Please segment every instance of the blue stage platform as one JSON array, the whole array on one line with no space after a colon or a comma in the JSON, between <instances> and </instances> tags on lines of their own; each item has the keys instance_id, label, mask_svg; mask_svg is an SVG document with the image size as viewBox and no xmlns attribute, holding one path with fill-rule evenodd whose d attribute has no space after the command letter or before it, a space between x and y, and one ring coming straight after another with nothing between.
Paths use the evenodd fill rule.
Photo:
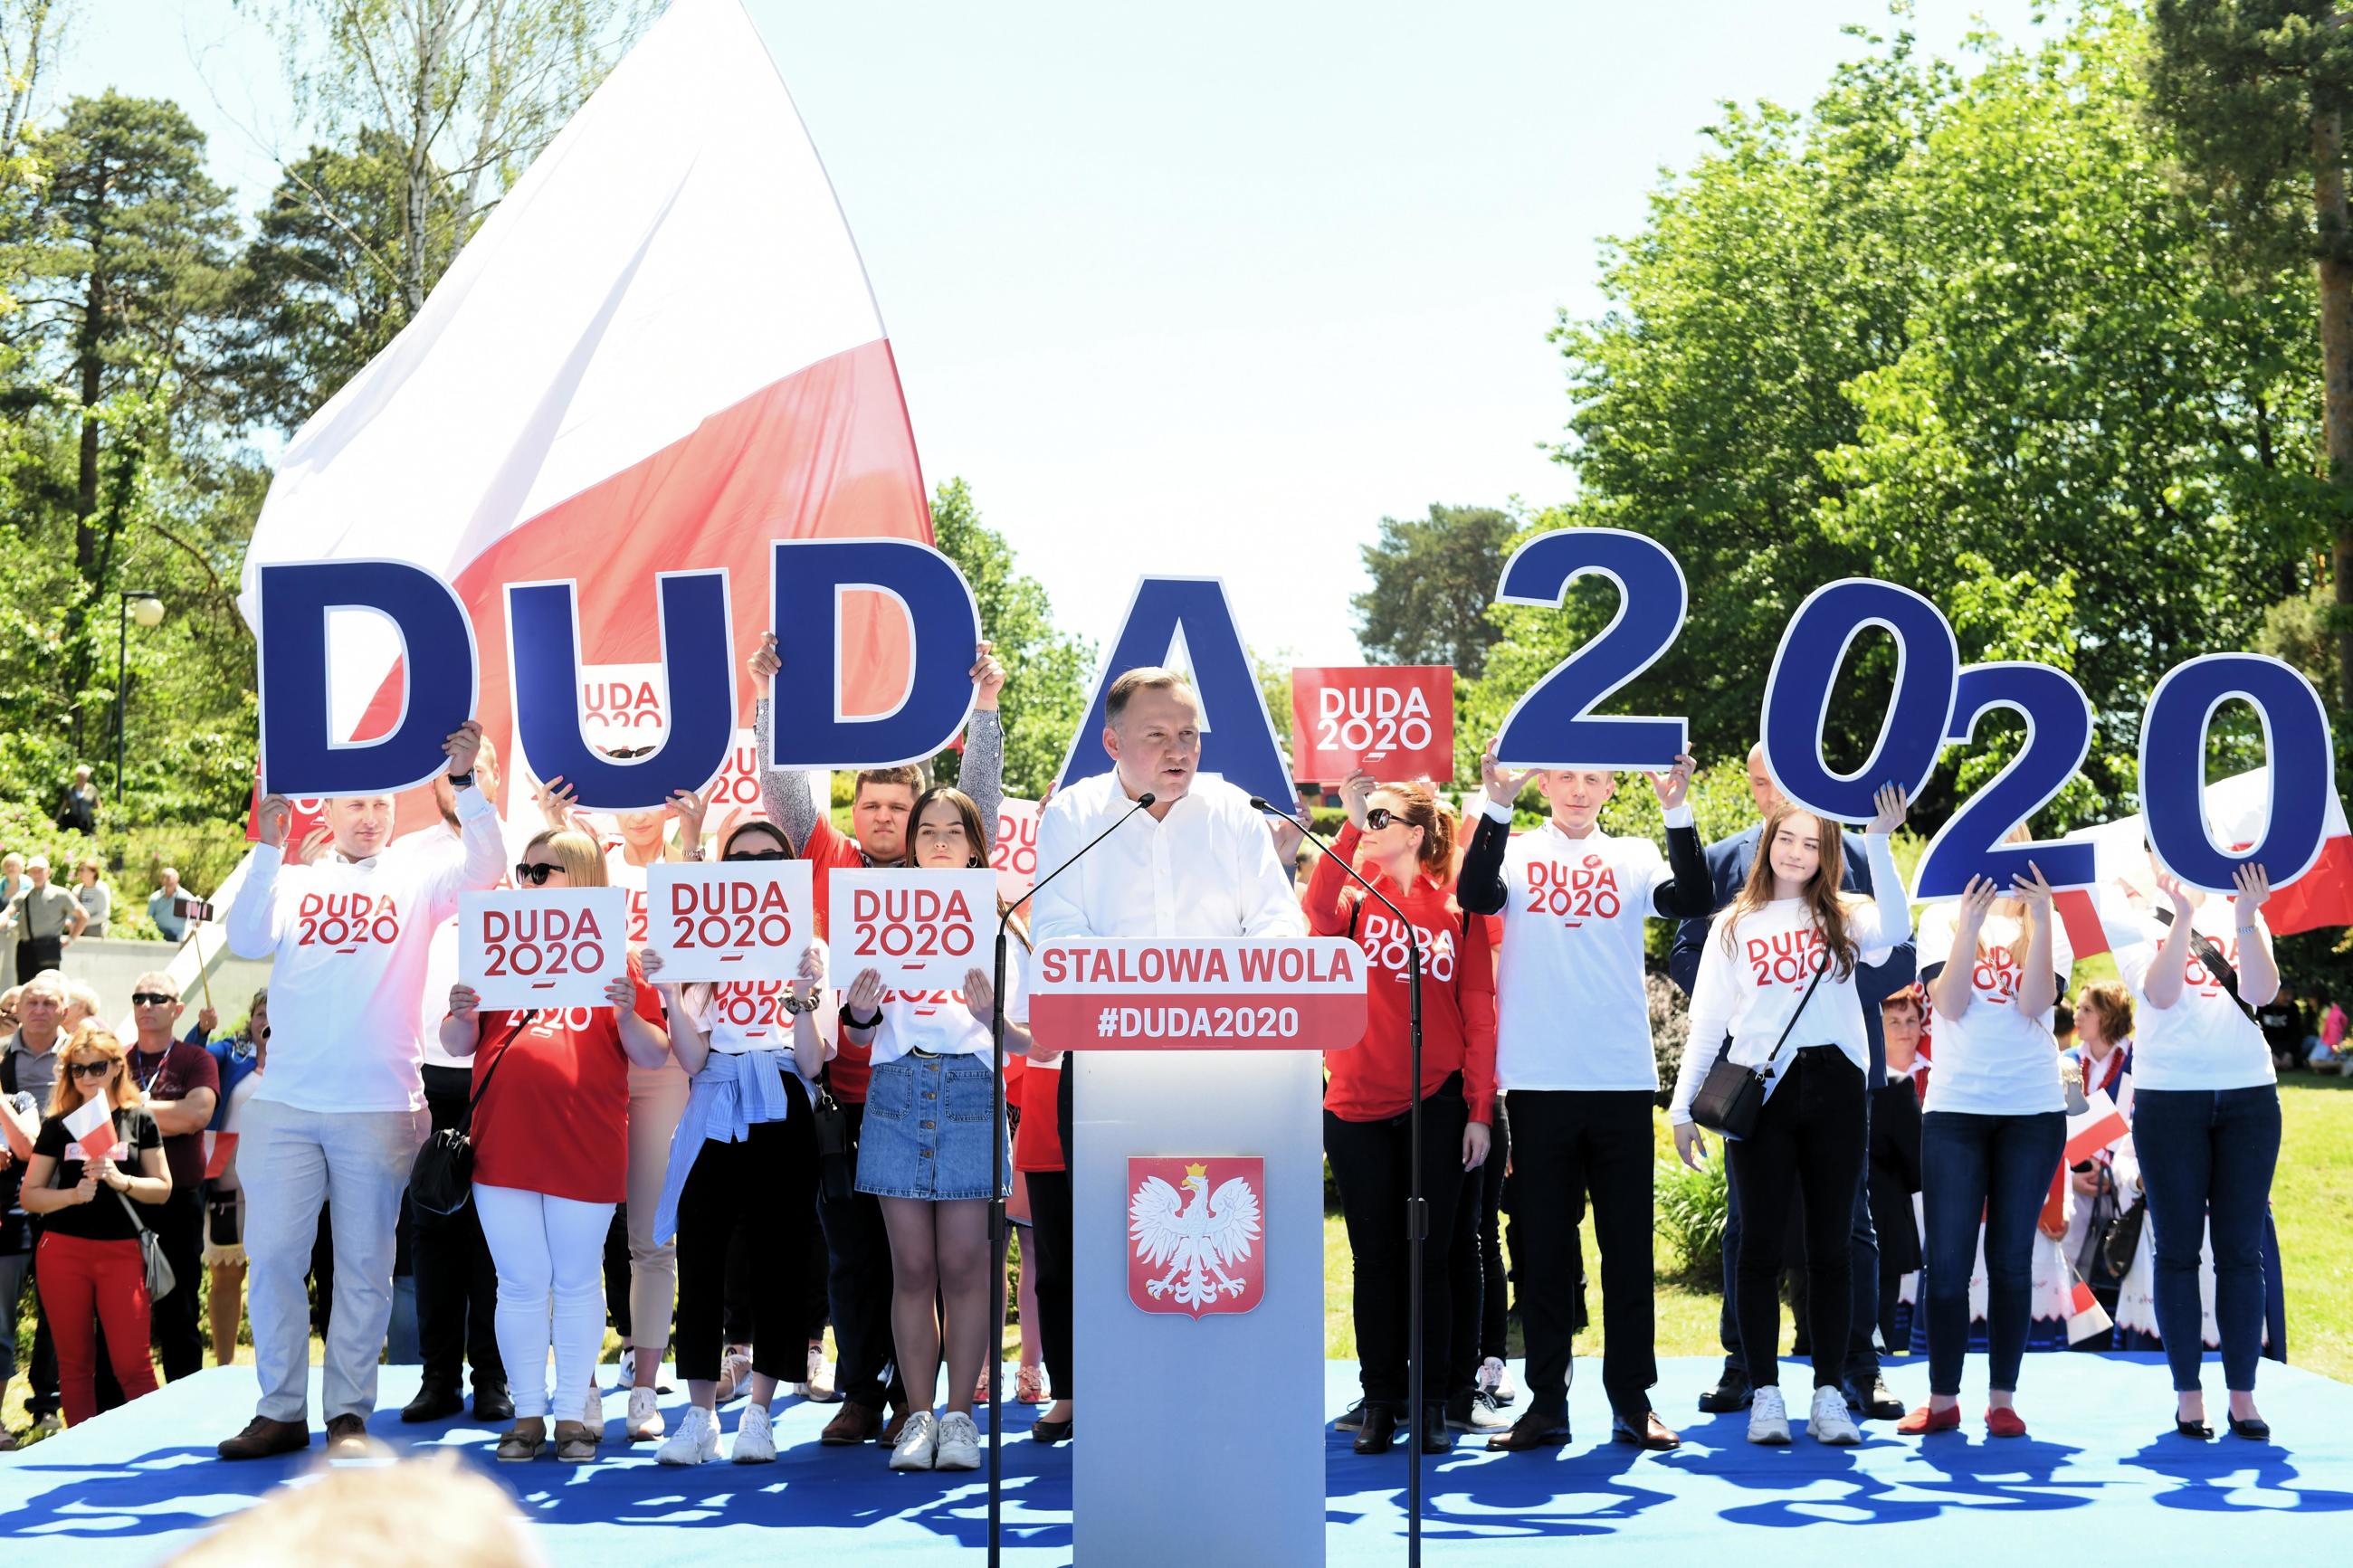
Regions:
<instances>
[{"instance_id":1,"label":"blue stage platform","mask_svg":"<svg viewBox=\"0 0 2353 1568\"><path fill-rule=\"evenodd\" d=\"M1681 1452L1659 1456L1609 1445L1598 1366L1579 1362L1571 1413L1578 1441L1558 1457L1487 1455L1466 1438L1453 1456L1427 1461L1426 1558L1439 1564L1558 1563L1583 1542L1640 1547L1648 1562L1931 1563L1956 1560L2151 1563L2255 1556L2268 1568L2353 1562L2353 1387L2265 1362L2261 1403L2280 1441L2189 1443L2170 1435L2168 1382L2158 1357L2058 1354L2029 1358L2024 1405L2034 1436L1990 1442L1974 1417L1960 1434L1902 1440L1877 1424L1858 1449L1751 1447L1742 1416L1700 1417L1690 1404L1715 1363L1688 1359L1662 1363L1659 1404L1687 1438ZM416 1369L386 1367L374 1433L400 1447L454 1447L509 1488L538 1525L550 1560L567 1568L781 1559L954 1563L975 1562L986 1519L986 1486L978 1476L892 1475L879 1448L822 1449L814 1440L831 1407L780 1404L775 1466L661 1469L648 1447L609 1442L603 1463L495 1465L489 1433L464 1421L404 1428L393 1413L415 1388ZM211 1444L244 1423L254 1395L249 1369L213 1370L19 1453L0 1456L0 1563L147 1564L305 1466L298 1460L228 1466L212 1458ZM1349 1567L1403 1560L1404 1454L1360 1459L1326 1427L1329 1562ZM1023 1437L1006 1445L1008 1561L1043 1564L1071 1561L1069 1457ZM1169 1444L1219 1441L1218 1424L1132 1413L1165 1424ZM1888 1380L1908 1400L1925 1394L1926 1366L1911 1360L1893 1364ZM1332 1415L1354 1398L1354 1366L1332 1363L1326 1382ZM1240 1389L1223 1420L1249 1420L1250 1394ZM1025 1433L1034 1410L1010 1406L1008 1434Z\"/></svg>"}]
</instances>

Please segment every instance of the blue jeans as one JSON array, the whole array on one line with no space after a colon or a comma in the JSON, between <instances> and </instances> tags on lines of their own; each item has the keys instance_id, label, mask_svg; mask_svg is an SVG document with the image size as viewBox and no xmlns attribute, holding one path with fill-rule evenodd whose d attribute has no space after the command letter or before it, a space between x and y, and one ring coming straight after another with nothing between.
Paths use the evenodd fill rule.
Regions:
<instances>
[{"instance_id":1,"label":"blue jeans","mask_svg":"<svg viewBox=\"0 0 2353 1568\"><path fill-rule=\"evenodd\" d=\"M2201 1237L2211 1234L2215 1278L2215 1310L2227 1390L2253 1391L2264 1327L2265 1281L2262 1252L2268 1201L2283 1131L2276 1086L2265 1085L2227 1090L2136 1090L2133 1131L2152 1230L2155 1312L2177 1392L2199 1390L2202 1342L2199 1277Z\"/></svg>"},{"instance_id":2,"label":"blue jeans","mask_svg":"<svg viewBox=\"0 0 2353 1568\"><path fill-rule=\"evenodd\" d=\"M1926 1225L1926 1308L1932 1394L1958 1395L1969 1332L1968 1296L1982 1213L1988 1279L1989 1387L2014 1392L2029 1332L2032 1247L2037 1221L2065 1144L2064 1112L2010 1115L1930 1111L1922 1118L1922 1189Z\"/></svg>"}]
</instances>

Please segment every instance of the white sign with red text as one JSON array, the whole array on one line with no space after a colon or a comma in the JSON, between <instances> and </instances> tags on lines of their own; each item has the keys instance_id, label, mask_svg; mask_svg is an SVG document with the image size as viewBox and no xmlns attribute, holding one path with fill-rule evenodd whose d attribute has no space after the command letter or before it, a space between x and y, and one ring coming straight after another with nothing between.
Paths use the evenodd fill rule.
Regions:
<instances>
[{"instance_id":1,"label":"white sign with red text","mask_svg":"<svg viewBox=\"0 0 2353 1568\"><path fill-rule=\"evenodd\" d=\"M499 1009L604 1005L607 984L627 972L626 905L621 889L607 887L572 889L468 891L461 894L459 914L459 980L479 994L483 1008Z\"/></svg>"},{"instance_id":2,"label":"white sign with red text","mask_svg":"<svg viewBox=\"0 0 2353 1568\"><path fill-rule=\"evenodd\" d=\"M1008 798L1001 801L990 859L998 878L998 894L1008 905L1017 902L1031 890L1037 871L1037 837L1041 805L1039 802Z\"/></svg>"},{"instance_id":3,"label":"white sign with red text","mask_svg":"<svg viewBox=\"0 0 2353 1568\"><path fill-rule=\"evenodd\" d=\"M861 969L876 969L892 992L906 994L958 990L970 968L992 969L998 874L991 869L885 869L837 868L829 877L830 967L837 985L846 986Z\"/></svg>"},{"instance_id":4,"label":"white sign with red text","mask_svg":"<svg viewBox=\"0 0 2353 1568\"><path fill-rule=\"evenodd\" d=\"M1030 1025L1039 1040L1054 1049L1341 1049L1356 1046L1366 1027L1369 966L1357 944L1344 938L1214 939L1060 939L1038 943L1029 969Z\"/></svg>"},{"instance_id":5,"label":"white sign with red text","mask_svg":"<svg viewBox=\"0 0 2353 1568\"><path fill-rule=\"evenodd\" d=\"M661 955L660 979L666 984L691 981L784 981L794 977L814 931L813 868L807 860L662 863L647 868L647 948Z\"/></svg>"}]
</instances>

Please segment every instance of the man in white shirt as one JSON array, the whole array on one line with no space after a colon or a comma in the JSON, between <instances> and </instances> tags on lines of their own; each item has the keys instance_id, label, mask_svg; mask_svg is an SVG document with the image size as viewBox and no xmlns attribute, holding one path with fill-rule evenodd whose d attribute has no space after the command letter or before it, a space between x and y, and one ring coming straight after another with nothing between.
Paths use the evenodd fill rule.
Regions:
<instances>
[{"instance_id":1,"label":"man in white shirt","mask_svg":"<svg viewBox=\"0 0 2353 1568\"><path fill-rule=\"evenodd\" d=\"M307 1447L308 1309L304 1282L322 1202L333 1205L334 1296L322 1394L331 1458L368 1453L365 1420L375 1406L378 1363L391 1312L396 1224L412 1163L430 1127L420 1079L426 969L433 930L456 915L459 892L495 886L506 859L497 814L472 779L481 727L471 720L446 739L463 855L387 855L395 812L390 795L336 799L327 808L334 848L307 867L284 864L290 802L276 795L260 803L259 842L226 921L229 947L242 958L272 958L270 1067L245 1113L238 1160L247 1200L244 1242L249 1264L248 1304L261 1395L254 1421L217 1447L223 1458L255 1458Z\"/></svg>"},{"instance_id":2,"label":"man in white shirt","mask_svg":"<svg viewBox=\"0 0 2353 1568\"><path fill-rule=\"evenodd\" d=\"M1269 831L1243 792L1228 783L1198 777L1201 740L1199 700L1187 679L1173 670L1147 666L1119 675L1107 694L1103 744L1114 767L1058 791L1041 811L1038 834L1037 884L1029 912L1033 942L1076 937L1303 937L1305 918ZM1040 1244L1070 1257L1072 1216L1067 1202L1038 1205L1033 1218ZM1074 1071L1060 1073L1058 1119L1066 1158L1072 1156ZM1049 1439L1070 1431L1069 1390L1057 1388L1057 1405L1039 1425ZM1078 852L1116 822L1118 828L1073 866ZM1154 804L1138 811L1135 802L1148 793Z\"/></svg>"}]
</instances>

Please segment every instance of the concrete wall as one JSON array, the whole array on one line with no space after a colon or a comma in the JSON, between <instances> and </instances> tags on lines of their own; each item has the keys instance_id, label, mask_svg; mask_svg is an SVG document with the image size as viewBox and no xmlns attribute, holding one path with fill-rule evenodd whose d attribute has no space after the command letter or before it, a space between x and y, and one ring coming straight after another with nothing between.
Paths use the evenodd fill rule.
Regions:
<instances>
[{"instance_id":1,"label":"concrete wall","mask_svg":"<svg viewBox=\"0 0 2353 1568\"><path fill-rule=\"evenodd\" d=\"M137 977L151 971L170 971L182 945L164 942L95 938L76 942L66 950L62 968L69 977L91 983L103 1001L100 1016L118 1023L127 1021L131 1007L130 997ZM216 927L207 931L206 952L217 954L209 980L211 997L224 1025L244 1017L252 993L267 984L271 963L242 960L221 950ZM190 1009L184 1016L184 1026L195 1022L195 1009L204 1005L205 990L191 956L180 968L190 975L182 991Z\"/></svg>"}]
</instances>

